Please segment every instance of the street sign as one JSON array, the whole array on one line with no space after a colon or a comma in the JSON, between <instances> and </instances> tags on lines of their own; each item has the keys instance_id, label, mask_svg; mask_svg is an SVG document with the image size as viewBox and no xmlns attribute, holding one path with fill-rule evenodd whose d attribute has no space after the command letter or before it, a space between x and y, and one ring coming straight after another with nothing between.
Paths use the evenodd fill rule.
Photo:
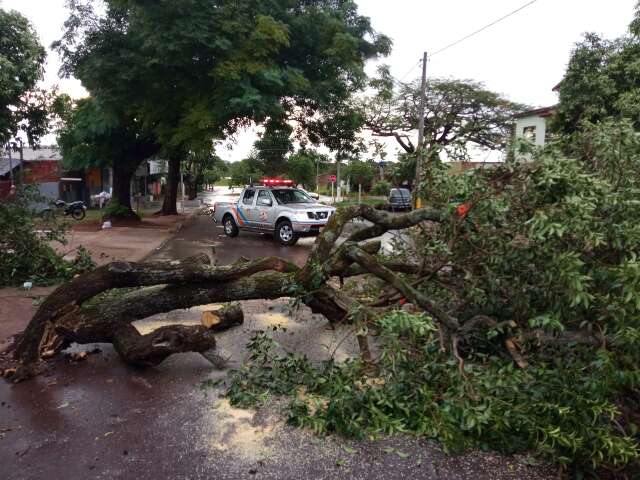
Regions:
<instances>
[{"instance_id":1,"label":"street sign","mask_svg":"<svg viewBox=\"0 0 640 480\"><path fill-rule=\"evenodd\" d=\"M334 183L338 180L337 179L336 175L331 175L329 178L330 182Z\"/></svg>"}]
</instances>

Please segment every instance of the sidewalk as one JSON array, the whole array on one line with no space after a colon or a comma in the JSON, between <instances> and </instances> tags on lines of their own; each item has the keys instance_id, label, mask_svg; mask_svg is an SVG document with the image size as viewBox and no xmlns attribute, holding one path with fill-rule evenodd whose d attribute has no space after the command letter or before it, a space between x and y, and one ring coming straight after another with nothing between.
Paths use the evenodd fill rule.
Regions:
<instances>
[{"instance_id":1,"label":"sidewalk","mask_svg":"<svg viewBox=\"0 0 640 480\"><path fill-rule=\"evenodd\" d=\"M75 258L78 247L82 246L90 252L93 260L99 266L116 260L141 261L163 245L169 237L195 218L198 208L185 208L185 213L173 216L163 216L144 218L139 224L126 226L116 226L108 229L87 231L83 228L73 229L66 234L68 244L64 245L54 242L50 245L68 260Z\"/></svg>"}]
</instances>

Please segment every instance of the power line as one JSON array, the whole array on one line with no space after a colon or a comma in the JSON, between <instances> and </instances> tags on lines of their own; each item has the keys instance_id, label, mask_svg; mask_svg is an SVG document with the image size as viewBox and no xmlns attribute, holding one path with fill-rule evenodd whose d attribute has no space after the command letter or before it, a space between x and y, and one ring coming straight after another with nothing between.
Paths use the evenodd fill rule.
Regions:
<instances>
[{"instance_id":1,"label":"power line","mask_svg":"<svg viewBox=\"0 0 640 480\"><path fill-rule=\"evenodd\" d=\"M430 57L432 57L451 48L476 35L499 23L508 18L516 14L537 2L539 0L533 0L504 16L461 38L452 43L447 45L431 54L430 53Z\"/></svg>"},{"instance_id":2,"label":"power line","mask_svg":"<svg viewBox=\"0 0 640 480\"><path fill-rule=\"evenodd\" d=\"M527 8L537 2L539 0L532 0L515 10L469 34L451 43L429 55L430 58L453 47L482 32ZM392 76L392 81L399 86L405 85L404 80L410 74L421 64L422 60L419 60L416 64L414 64L408 72L404 76L399 79Z\"/></svg>"},{"instance_id":3,"label":"power line","mask_svg":"<svg viewBox=\"0 0 640 480\"><path fill-rule=\"evenodd\" d=\"M399 80L395 79L401 83L405 80L406 77L410 74L421 64L422 60L421 58L416 64L412 66L410 70Z\"/></svg>"}]
</instances>

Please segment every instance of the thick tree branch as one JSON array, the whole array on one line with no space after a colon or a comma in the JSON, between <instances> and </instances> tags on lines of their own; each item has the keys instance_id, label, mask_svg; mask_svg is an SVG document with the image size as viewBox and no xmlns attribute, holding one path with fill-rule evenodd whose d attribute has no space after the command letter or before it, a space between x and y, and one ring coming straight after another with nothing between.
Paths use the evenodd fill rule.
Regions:
<instances>
[{"instance_id":1,"label":"thick tree branch","mask_svg":"<svg viewBox=\"0 0 640 480\"><path fill-rule=\"evenodd\" d=\"M164 284L180 284L204 282L225 283L260 271L273 270L283 272L291 272L299 270L295 265L275 257L267 258L232 266L216 267L201 263L204 259L199 257L181 262L177 261L168 263L164 262L142 264L129 262L116 262L100 267L94 271L80 276L60 286L50 295L40 307L24 332L15 350L15 356L25 363L38 361L39 357L39 348L48 323L54 321L59 312L69 305L80 305L85 301L109 289Z\"/></svg>"},{"instance_id":2,"label":"thick tree branch","mask_svg":"<svg viewBox=\"0 0 640 480\"><path fill-rule=\"evenodd\" d=\"M367 270L378 277L387 282L403 294L407 298L435 317L441 323L448 328L451 332L455 332L459 330L459 323L458 319L450 315L442 309L434 302L428 298L390 270L377 262L375 258L356 246L350 246L345 252L347 256Z\"/></svg>"}]
</instances>

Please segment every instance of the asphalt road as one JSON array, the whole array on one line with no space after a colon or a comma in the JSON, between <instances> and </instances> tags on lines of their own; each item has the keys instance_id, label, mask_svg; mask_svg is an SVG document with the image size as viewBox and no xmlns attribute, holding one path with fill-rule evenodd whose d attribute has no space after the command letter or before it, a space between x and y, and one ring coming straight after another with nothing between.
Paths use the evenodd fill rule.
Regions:
<instances>
[{"instance_id":1,"label":"asphalt road","mask_svg":"<svg viewBox=\"0 0 640 480\"><path fill-rule=\"evenodd\" d=\"M293 310L287 299L270 302L260 301L244 302L245 325L219 335L218 353L227 359L227 367L220 371L198 354L174 355L157 367L141 370L123 365L109 344L75 347L82 350L100 349L78 364L61 357L48 374L14 386L0 380L0 479L193 479L361 479L535 479L552 478L536 468L492 454L476 452L459 457L446 457L436 445L423 439L400 436L373 441L356 442L337 437L319 438L309 432L286 426L279 400L273 399L257 411L235 409L222 397L223 385L203 388L202 381L223 379L246 358L245 344L254 332L276 324L288 327L276 339L288 349L306 353L314 362L328 357L331 351L339 361L357 352L355 341L342 341L346 331L328 329L324 319L305 310ZM226 239L207 217L200 217L159 249L151 258L177 259L200 252L215 255L216 263L227 264L242 256L280 255L302 265L314 240L308 239L293 247L281 247L263 236L243 233L235 239ZM171 323L198 323L205 306L158 315L136 325L144 332Z\"/></svg>"},{"instance_id":2,"label":"asphalt road","mask_svg":"<svg viewBox=\"0 0 640 480\"><path fill-rule=\"evenodd\" d=\"M171 238L159 249L149 257L150 260L181 259L195 254L204 253L210 256L211 260L220 265L226 265L232 263L242 257L253 259L266 256L278 256L289 260L300 266L304 264L312 248L314 241L313 237L302 239L294 246L286 247L279 244L271 237L263 234L246 232L242 231L236 238L230 238L225 235L222 227L215 224L209 215L201 215ZM225 188L220 188L214 193L205 193L203 202L211 206L216 201L232 201L238 197L239 189L235 189L235 194Z\"/></svg>"}]
</instances>

